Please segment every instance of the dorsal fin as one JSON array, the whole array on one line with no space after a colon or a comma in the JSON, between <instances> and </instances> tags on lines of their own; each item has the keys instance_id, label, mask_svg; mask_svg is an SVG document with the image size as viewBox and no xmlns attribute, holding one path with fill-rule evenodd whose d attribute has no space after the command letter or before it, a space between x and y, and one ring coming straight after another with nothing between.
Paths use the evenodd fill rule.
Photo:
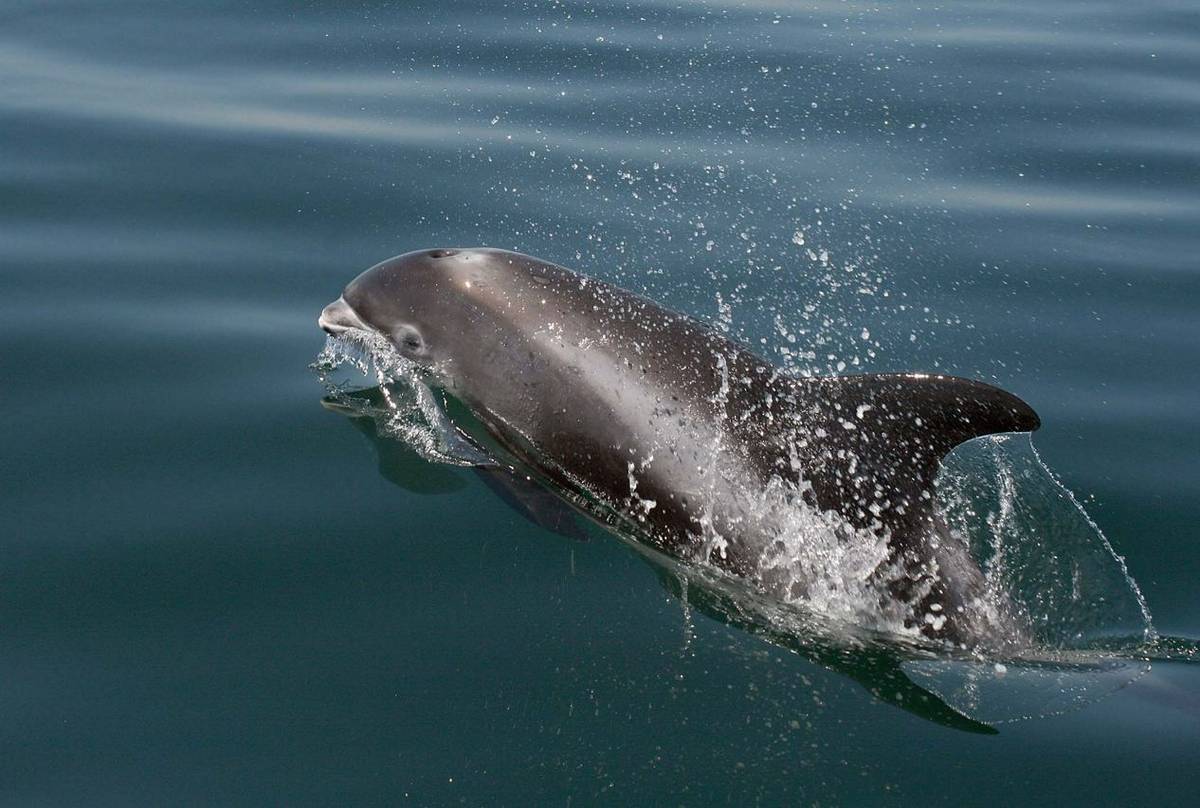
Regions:
<instances>
[{"instance_id":1,"label":"dorsal fin","mask_svg":"<svg viewBox=\"0 0 1200 808\"><path fill-rule=\"evenodd\" d=\"M928 516L939 461L954 447L967 440L988 434L1033 431L1041 424L1035 412L1019 398L992 385L955 377L918 374L878 374L801 380L802 401L820 402L807 414L804 426L809 436L805 459L816 500L822 509L835 508L859 527L879 522L894 528Z\"/></svg>"}]
</instances>

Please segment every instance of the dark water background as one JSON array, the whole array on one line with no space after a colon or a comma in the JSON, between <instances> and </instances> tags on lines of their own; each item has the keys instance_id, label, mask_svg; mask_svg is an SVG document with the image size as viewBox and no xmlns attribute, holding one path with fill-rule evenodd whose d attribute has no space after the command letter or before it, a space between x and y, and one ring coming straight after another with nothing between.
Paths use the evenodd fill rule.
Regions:
<instances>
[{"instance_id":1,"label":"dark water background","mask_svg":"<svg viewBox=\"0 0 1200 808\"><path fill-rule=\"evenodd\" d=\"M382 258L417 247L474 243L519 249L619 282L704 317L715 317L720 293L744 338L778 344L767 305L800 310L809 298L834 313L817 366L860 358L858 369L937 369L990 379L1019 393L1041 412L1040 452L1084 501L1143 589L1159 632L1200 637L1200 429L1200 8L1194 2L973 2L933 5L808 2L70 3L9 0L0 5L0 362L4 383L0 553L0 801L10 805L511 803L1121 804L1194 800L1200 738L1200 667L1167 661L1113 696L1067 715L1000 725L998 736L961 733L884 704L846 678L699 614L689 619L649 565L614 539L574 543L525 523L468 472L441 471L440 494L405 491L378 474L372 445L318 403L323 392L306 367L323 344L314 317L354 274ZM871 357L857 343L862 327L879 343Z\"/></svg>"}]
</instances>

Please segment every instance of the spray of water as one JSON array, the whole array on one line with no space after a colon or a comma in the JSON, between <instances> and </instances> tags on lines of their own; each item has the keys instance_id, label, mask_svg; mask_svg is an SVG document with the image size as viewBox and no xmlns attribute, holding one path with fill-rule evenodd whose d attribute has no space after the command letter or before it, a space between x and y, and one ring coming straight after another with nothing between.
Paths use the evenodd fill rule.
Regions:
<instances>
[{"instance_id":1,"label":"spray of water","mask_svg":"<svg viewBox=\"0 0 1200 808\"><path fill-rule=\"evenodd\" d=\"M331 399L346 409L374 420L378 433L402 442L428 461L464 466L492 464L490 458L461 435L449 421L428 384L424 372L416 365L400 355L388 341L380 335L352 328L338 337L330 336L312 366ZM369 400L346 395L355 380L338 379L337 373L347 366L375 383L383 397L383 407L374 406Z\"/></svg>"},{"instance_id":2,"label":"spray of water","mask_svg":"<svg viewBox=\"0 0 1200 808\"><path fill-rule=\"evenodd\" d=\"M945 460L938 484L940 500L952 530L969 543L985 574L989 596L997 602L1003 597L1017 612L1039 649L1082 650L1116 636L1152 640L1154 632L1147 604L1120 557L1068 489L1050 471L1027 437L992 436L965 443Z\"/></svg>"}]
</instances>

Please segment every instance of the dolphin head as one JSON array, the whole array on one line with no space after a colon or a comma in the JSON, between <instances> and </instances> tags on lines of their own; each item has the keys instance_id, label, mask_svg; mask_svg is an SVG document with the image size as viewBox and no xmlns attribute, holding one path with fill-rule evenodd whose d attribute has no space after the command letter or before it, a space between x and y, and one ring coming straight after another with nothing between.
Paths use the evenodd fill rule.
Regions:
<instances>
[{"instance_id":1,"label":"dolphin head","mask_svg":"<svg viewBox=\"0 0 1200 808\"><path fill-rule=\"evenodd\" d=\"M429 367L451 358L456 344L462 341L464 326L472 321L470 296L471 274L467 269L473 260L478 264L487 251L451 249L435 249L410 252L384 261L365 271L346 286L340 297L323 309L317 324L328 334L338 336L357 330L380 335L389 341L400 355L424 367Z\"/></svg>"},{"instance_id":2,"label":"dolphin head","mask_svg":"<svg viewBox=\"0 0 1200 808\"><path fill-rule=\"evenodd\" d=\"M580 315L594 315L593 288L585 278L562 267L514 252L489 248L445 248L411 252L386 260L364 272L347 285L338 299L324 308L318 325L330 335L354 338L354 331L387 340L399 355L426 372L436 384L478 412L528 412L532 408L561 411L568 406L555 398L564 391L563 375L579 371L565 366L557 354L566 339L573 340L590 323L580 321Z\"/></svg>"}]
</instances>

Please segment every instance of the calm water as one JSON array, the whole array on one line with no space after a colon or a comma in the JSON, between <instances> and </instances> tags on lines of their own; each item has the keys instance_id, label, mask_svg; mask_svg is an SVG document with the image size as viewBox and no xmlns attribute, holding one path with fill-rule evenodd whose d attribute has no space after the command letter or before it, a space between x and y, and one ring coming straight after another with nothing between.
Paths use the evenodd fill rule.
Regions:
<instances>
[{"instance_id":1,"label":"calm water","mask_svg":"<svg viewBox=\"0 0 1200 808\"><path fill-rule=\"evenodd\" d=\"M1142 679L1082 709L970 733L876 699L850 676L683 606L652 563L600 531L579 543L534 526L507 506L479 476L377 447L320 403L323 391L307 367L323 344L315 315L357 271L415 247L474 243L520 249L623 284L708 319L731 300L734 329L769 353L782 345L772 314L817 306L815 369L937 369L990 379L1030 400L1045 422L1034 442L1125 558L1163 635L1200 638L1200 473L1200 10L1193 2L987 2L879 7L845 2L341 3L6 2L0 6L0 357L5 379L0 551L0 797L5 804L635 804L1119 803L1192 800L1200 737L1200 666L1159 660Z\"/></svg>"}]
</instances>

